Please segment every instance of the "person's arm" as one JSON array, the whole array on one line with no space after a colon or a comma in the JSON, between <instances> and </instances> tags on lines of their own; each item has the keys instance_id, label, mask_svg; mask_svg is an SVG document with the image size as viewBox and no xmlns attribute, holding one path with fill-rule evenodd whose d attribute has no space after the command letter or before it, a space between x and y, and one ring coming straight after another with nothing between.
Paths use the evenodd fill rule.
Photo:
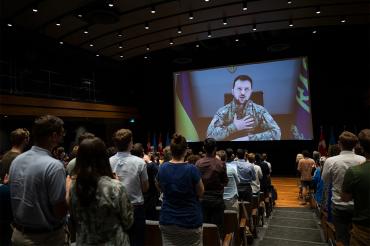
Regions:
<instances>
[{"instance_id":1,"label":"person's arm","mask_svg":"<svg viewBox=\"0 0 370 246\"><path fill-rule=\"evenodd\" d=\"M128 197L127 191L126 190L122 184L123 183L119 183L120 191L118 197L119 195L119 204L120 212L119 210L121 220L121 224L123 228L125 231L129 229L132 225L134 221L134 211L131 203Z\"/></svg>"},{"instance_id":2,"label":"person's arm","mask_svg":"<svg viewBox=\"0 0 370 246\"><path fill-rule=\"evenodd\" d=\"M149 188L149 184L147 170L147 166L144 161L145 160L141 160L143 161L142 170L140 175L140 179L142 192L147 192Z\"/></svg>"},{"instance_id":3,"label":"person's arm","mask_svg":"<svg viewBox=\"0 0 370 246\"><path fill-rule=\"evenodd\" d=\"M330 179L330 173L331 165L330 160L329 162L327 158L323 166L323 169L321 177L324 183L327 184L329 183Z\"/></svg>"},{"instance_id":4,"label":"person's arm","mask_svg":"<svg viewBox=\"0 0 370 246\"><path fill-rule=\"evenodd\" d=\"M228 104L217 111L208 127L207 132L207 137L210 138L214 138L218 141L223 140L230 136L233 133L237 131L237 129L234 123L233 122L233 117L232 112L231 114Z\"/></svg>"},{"instance_id":5,"label":"person's arm","mask_svg":"<svg viewBox=\"0 0 370 246\"><path fill-rule=\"evenodd\" d=\"M196 193L198 198L201 198L203 196L204 190L204 186L202 180L203 179L199 179L199 181L196 186Z\"/></svg>"},{"instance_id":6,"label":"person's arm","mask_svg":"<svg viewBox=\"0 0 370 246\"><path fill-rule=\"evenodd\" d=\"M258 170L257 173L258 178L260 181L263 177L262 169L260 168L256 169Z\"/></svg>"},{"instance_id":7,"label":"person's arm","mask_svg":"<svg viewBox=\"0 0 370 246\"><path fill-rule=\"evenodd\" d=\"M48 194L48 198L51 205L54 216L58 219L61 219L66 216L68 209L66 198L66 176L64 168L61 162L56 163L53 164L55 165L50 167L46 174L46 182Z\"/></svg>"},{"instance_id":8,"label":"person's arm","mask_svg":"<svg viewBox=\"0 0 370 246\"><path fill-rule=\"evenodd\" d=\"M222 165L221 178L221 185L225 187L226 186L227 186L229 180L228 179L226 167L226 165L223 161Z\"/></svg>"},{"instance_id":9,"label":"person's arm","mask_svg":"<svg viewBox=\"0 0 370 246\"><path fill-rule=\"evenodd\" d=\"M268 112L266 109L261 106L259 107L255 107L255 118L257 125L257 129L258 127L261 131L261 132L253 134L248 135L249 140L253 141L264 140L280 140L281 138L281 132L280 128L273 118Z\"/></svg>"},{"instance_id":10,"label":"person's arm","mask_svg":"<svg viewBox=\"0 0 370 246\"><path fill-rule=\"evenodd\" d=\"M352 169L350 167L345 173L342 185L342 189L341 198L344 202L348 202L352 200L352 190L354 189L353 186L355 181Z\"/></svg>"}]
</instances>

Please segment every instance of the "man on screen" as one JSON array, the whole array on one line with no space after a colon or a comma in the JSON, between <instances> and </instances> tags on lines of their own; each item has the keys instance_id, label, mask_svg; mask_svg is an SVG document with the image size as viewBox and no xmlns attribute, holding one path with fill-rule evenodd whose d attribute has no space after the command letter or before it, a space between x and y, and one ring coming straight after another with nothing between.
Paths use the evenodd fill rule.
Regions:
<instances>
[{"instance_id":1,"label":"man on screen","mask_svg":"<svg viewBox=\"0 0 370 246\"><path fill-rule=\"evenodd\" d=\"M228 104L219 109L214 116L207 130L207 138L214 138L219 141L226 140L247 141L270 140L280 140L281 132L279 127L272 117L264 107L253 102L250 98L253 91L252 88L252 79L247 75L240 75L234 79L232 92L233 100Z\"/></svg>"}]
</instances>

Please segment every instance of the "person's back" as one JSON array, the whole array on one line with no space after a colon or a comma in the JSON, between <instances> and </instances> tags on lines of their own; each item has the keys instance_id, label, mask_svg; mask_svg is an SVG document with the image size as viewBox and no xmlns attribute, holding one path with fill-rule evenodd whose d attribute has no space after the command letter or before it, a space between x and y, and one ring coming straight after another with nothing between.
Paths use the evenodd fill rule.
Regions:
<instances>
[{"instance_id":1,"label":"person's back","mask_svg":"<svg viewBox=\"0 0 370 246\"><path fill-rule=\"evenodd\" d=\"M118 151L116 154L109 159L113 173L115 173L126 189L128 194L129 199L134 208L134 223L129 231L130 243L132 245L144 245L145 214L144 199L143 193L147 191L149 187L147 171L144 159L131 155L130 151L133 145L132 138L133 140L132 133L129 129L121 129L116 131L113 137L113 140Z\"/></svg>"},{"instance_id":2,"label":"person's back","mask_svg":"<svg viewBox=\"0 0 370 246\"><path fill-rule=\"evenodd\" d=\"M9 178L10 182L11 197L11 201L14 218L14 224L15 230L12 237L13 244L27 244L31 242L35 244L46 244L63 245L64 241L64 232L63 227L67 210L66 202L65 198L66 194L65 179L66 176L63 164L51 156L51 149L57 145L64 137L63 121L57 117L48 115L36 119L33 130L33 134L35 141L35 145L28 151L18 156L11 165ZM33 237L32 234L37 234L37 237Z\"/></svg>"},{"instance_id":3,"label":"person's back","mask_svg":"<svg viewBox=\"0 0 370 246\"><path fill-rule=\"evenodd\" d=\"M355 155L352 151L358 140L357 136L350 132L344 130L339 137L339 144L341 151L339 155L328 158L325 162L322 175L322 180L326 183L332 182L332 207L333 223L335 227L337 240L345 244L349 244L349 229L353 213L353 201L344 202L341 198L342 188L344 176L348 168L362 164L366 160L363 156Z\"/></svg>"},{"instance_id":4,"label":"person's back","mask_svg":"<svg viewBox=\"0 0 370 246\"><path fill-rule=\"evenodd\" d=\"M87 206L81 206L78 197L75 183L71 188L71 203L70 201L71 210L74 220L78 221L76 241L77 245L90 245L102 243L110 243L113 245L129 245L129 239L125 232L131 227L133 220L133 210L124 187L122 183L107 176L103 176L98 179L96 193L96 199Z\"/></svg>"}]
</instances>

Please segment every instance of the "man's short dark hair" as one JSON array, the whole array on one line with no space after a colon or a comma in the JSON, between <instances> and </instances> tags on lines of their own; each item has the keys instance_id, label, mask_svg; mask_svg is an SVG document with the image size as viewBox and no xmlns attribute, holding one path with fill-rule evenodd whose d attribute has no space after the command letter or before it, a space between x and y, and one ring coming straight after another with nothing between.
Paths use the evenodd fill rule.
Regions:
<instances>
[{"instance_id":1,"label":"man's short dark hair","mask_svg":"<svg viewBox=\"0 0 370 246\"><path fill-rule=\"evenodd\" d=\"M236 155L238 159L244 159L245 157L245 150L241 148L238 148L236 152Z\"/></svg>"},{"instance_id":2,"label":"man's short dark hair","mask_svg":"<svg viewBox=\"0 0 370 246\"><path fill-rule=\"evenodd\" d=\"M113 136L113 141L119 152L120 151L124 151L128 150L129 144L131 143L132 139L132 134L131 130L127 129L121 129L117 131L116 131Z\"/></svg>"},{"instance_id":3,"label":"man's short dark hair","mask_svg":"<svg viewBox=\"0 0 370 246\"><path fill-rule=\"evenodd\" d=\"M204 140L204 142L203 147L206 153L209 154L213 153L216 150L217 146L217 141L213 138L208 138Z\"/></svg>"},{"instance_id":4,"label":"man's short dark hair","mask_svg":"<svg viewBox=\"0 0 370 246\"><path fill-rule=\"evenodd\" d=\"M342 146L344 150L351 150L355 147L358 142L358 137L354 134L348 131L345 131L341 133L339 137L339 142Z\"/></svg>"},{"instance_id":5,"label":"man's short dark hair","mask_svg":"<svg viewBox=\"0 0 370 246\"><path fill-rule=\"evenodd\" d=\"M234 154L233 149L229 148L227 148L226 151L227 160L228 162L232 161L233 155Z\"/></svg>"},{"instance_id":6,"label":"man's short dark hair","mask_svg":"<svg viewBox=\"0 0 370 246\"><path fill-rule=\"evenodd\" d=\"M33 126L33 136L36 142L42 141L46 138L50 136L55 132L59 134L62 134L64 122L58 117L51 115L45 115L36 119Z\"/></svg>"},{"instance_id":7,"label":"man's short dark hair","mask_svg":"<svg viewBox=\"0 0 370 246\"><path fill-rule=\"evenodd\" d=\"M250 85L253 86L253 82L250 76L246 75L240 75L236 77L233 82L233 86L232 88L236 87L235 86L236 81L240 80L241 81L248 81L252 84Z\"/></svg>"},{"instance_id":8,"label":"man's short dark hair","mask_svg":"<svg viewBox=\"0 0 370 246\"><path fill-rule=\"evenodd\" d=\"M362 148L365 153L370 154L370 129L363 129L358 135L359 141Z\"/></svg>"},{"instance_id":9,"label":"man's short dark hair","mask_svg":"<svg viewBox=\"0 0 370 246\"><path fill-rule=\"evenodd\" d=\"M142 144L140 143L135 143L133 146L132 151L131 149L131 154L138 157L143 158L144 156L144 149Z\"/></svg>"},{"instance_id":10,"label":"man's short dark hair","mask_svg":"<svg viewBox=\"0 0 370 246\"><path fill-rule=\"evenodd\" d=\"M28 130L24 128L18 128L11 132L10 137L10 141L13 146L18 146L22 144L26 139L28 139L30 134Z\"/></svg>"}]
</instances>

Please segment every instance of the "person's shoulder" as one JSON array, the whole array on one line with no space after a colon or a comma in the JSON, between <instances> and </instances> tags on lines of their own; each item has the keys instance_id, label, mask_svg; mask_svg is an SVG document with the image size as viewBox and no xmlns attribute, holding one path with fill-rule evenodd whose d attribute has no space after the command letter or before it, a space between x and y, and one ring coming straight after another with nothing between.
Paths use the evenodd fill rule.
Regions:
<instances>
[{"instance_id":1,"label":"person's shoulder","mask_svg":"<svg viewBox=\"0 0 370 246\"><path fill-rule=\"evenodd\" d=\"M145 165L145 161L141 158L133 155L129 155L129 158L130 160L136 162L134 163Z\"/></svg>"},{"instance_id":2,"label":"person's shoulder","mask_svg":"<svg viewBox=\"0 0 370 246\"><path fill-rule=\"evenodd\" d=\"M259 111L267 111L264 106L258 104L252 101L251 103L256 110Z\"/></svg>"},{"instance_id":3,"label":"person's shoulder","mask_svg":"<svg viewBox=\"0 0 370 246\"><path fill-rule=\"evenodd\" d=\"M232 107L232 103L229 103L219 108L217 112L219 114L223 114L229 112Z\"/></svg>"}]
</instances>

